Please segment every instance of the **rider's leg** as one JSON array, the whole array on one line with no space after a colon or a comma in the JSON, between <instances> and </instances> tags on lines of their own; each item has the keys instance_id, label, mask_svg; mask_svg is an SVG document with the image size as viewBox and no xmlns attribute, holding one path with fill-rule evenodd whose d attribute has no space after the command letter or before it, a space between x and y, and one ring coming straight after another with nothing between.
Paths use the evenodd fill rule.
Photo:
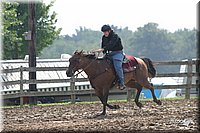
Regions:
<instances>
[{"instance_id":1,"label":"rider's leg","mask_svg":"<svg viewBox=\"0 0 200 133\"><path fill-rule=\"evenodd\" d=\"M124 75L122 67L122 61L120 60L113 59L113 64L118 77L120 86L120 89L125 89L124 80Z\"/></svg>"}]
</instances>

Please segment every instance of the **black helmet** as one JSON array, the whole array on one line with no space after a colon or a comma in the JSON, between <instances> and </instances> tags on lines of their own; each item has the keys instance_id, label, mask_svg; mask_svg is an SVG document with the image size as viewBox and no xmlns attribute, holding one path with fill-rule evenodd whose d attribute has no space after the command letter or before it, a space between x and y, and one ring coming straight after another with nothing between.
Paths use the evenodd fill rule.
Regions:
<instances>
[{"instance_id":1,"label":"black helmet","mask_svg":"<svg viewBox=\"0 0 200 133\"><path fill-rule=\"evenodd\" d=\"M103 32L111 30L111 27L109 25L103 25L101 29L102 33Z\"/></svg>"}]
</instances>

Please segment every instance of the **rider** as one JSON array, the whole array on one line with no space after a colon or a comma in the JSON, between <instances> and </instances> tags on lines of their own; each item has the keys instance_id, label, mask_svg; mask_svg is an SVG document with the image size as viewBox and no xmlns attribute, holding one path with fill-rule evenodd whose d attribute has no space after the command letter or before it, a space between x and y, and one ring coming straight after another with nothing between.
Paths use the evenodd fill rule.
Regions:
<instances>
[{"instance_id":1,"label":"rider","mask_svg":"<svg viewBox=\"0 0 200 133\"><path fill-rule=\"evenodd\" d=\"M119 80L119 89L123 90L126 87L124 83L124 75L122 67L122 62L124 57L123 50L122 52L123 48L121 41L121 38L113 31L109 25L103 25L101 29L104 35L102 36L102 40L101 49L96 50L96 52L102 52L107 55L111 57L113 62L114 67Z\"/></svg>"}]
</instances>

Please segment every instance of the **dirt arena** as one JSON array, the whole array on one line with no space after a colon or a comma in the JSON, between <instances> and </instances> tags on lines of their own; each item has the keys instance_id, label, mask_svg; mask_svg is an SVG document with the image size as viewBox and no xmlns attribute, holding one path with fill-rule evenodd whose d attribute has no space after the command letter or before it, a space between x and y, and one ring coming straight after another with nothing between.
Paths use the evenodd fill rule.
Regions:
<instances>
[{"instance_id":1,"label":"dirt arena","mask_svg":"<svg viewBox=\"0 0 200 133\"><path fill-rule=\"evenodd\" d=\"M95 114L99 113L102 109L102 105L100 103L90 104L76 104L74 105L70 104L66 105L42 106L3 109L4 113L4 123L3 121L4 128L3 132L27 132L25 133L34 132L74 132L104 132L108 133L115 132L121 133L126 132L164 132L197 132L198 127L197 118L198 107L197 106L198 100L176 100L172 101L166 100L162 100L162 106L158 106L152 101L148 101L142 102L144 106L141 110L136 106L134 102L129 102L111 103L112 105L115 104L120 105L121 108L117 110L108 109L106 117L100 117L94 118Z\"/></svg>"}]
</instances>

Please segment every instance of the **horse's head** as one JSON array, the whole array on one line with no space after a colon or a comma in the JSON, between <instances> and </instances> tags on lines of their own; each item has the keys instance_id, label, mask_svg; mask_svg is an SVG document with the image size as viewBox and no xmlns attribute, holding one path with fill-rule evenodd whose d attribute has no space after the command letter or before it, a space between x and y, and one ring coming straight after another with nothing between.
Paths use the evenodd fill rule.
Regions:
<instances>
[{"instance_id":1,"label":"horse's head","mask_svg":"<svg viewBox=\"0 0 200 133\"><path fill-rule=\"evenodd\" d=\"M95 57L95 54L86 54L82 51L78 52L77 50L69 60L69 66L66 72L67 76L69 77L73 76L76 71L80 69L84 69L84 67L86 67L88 63L88 59L90 59L87 57Z\"/></svg>"}]
</instances>

